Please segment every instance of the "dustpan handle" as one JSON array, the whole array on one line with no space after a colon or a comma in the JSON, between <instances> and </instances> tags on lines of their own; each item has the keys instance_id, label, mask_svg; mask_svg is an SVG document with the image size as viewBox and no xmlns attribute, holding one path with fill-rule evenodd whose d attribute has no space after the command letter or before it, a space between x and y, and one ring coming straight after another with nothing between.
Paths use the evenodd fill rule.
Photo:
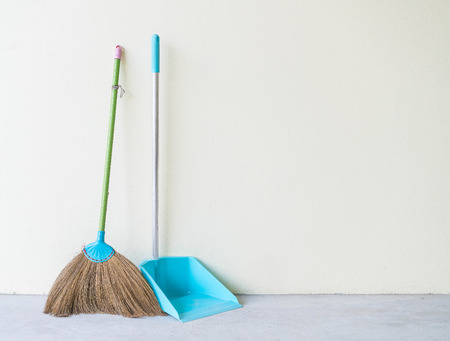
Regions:
<instances>
[{"instance_id":1,"label":"dustpan handle","mask_svg":"<svg viewBox=\"0 0 450 341\"><path fill-rule=\"evenodd\" d=\"M154 34L151 40L151 67L153 82L153 105L152 109L153 119L153 182L153 228L152 232L153 238L153 259L159 259L159 237L158 214L158 172L159 142L159 73L160 69L159 64L160 59L159 36Z\"/></svg>"},{"instance_id":2,"label":"dustpan handle","mask_svg":"<svg viewBox=\"0 0 450 341\"><path fill-rule=\"evenodd\" d=\"M111 94L110 115L107 142L107 146L105 162L103 185L101 207L99 227L99 231L103 232L105 228L107 205L109 190L109 186L111 163L112 152L114 132L117 98L119 87L118 83L119 79L120 63L121 59L122 47L117 44L115 51L115 55L113 71L113 77Z\"/></svg>"}]
</instances>

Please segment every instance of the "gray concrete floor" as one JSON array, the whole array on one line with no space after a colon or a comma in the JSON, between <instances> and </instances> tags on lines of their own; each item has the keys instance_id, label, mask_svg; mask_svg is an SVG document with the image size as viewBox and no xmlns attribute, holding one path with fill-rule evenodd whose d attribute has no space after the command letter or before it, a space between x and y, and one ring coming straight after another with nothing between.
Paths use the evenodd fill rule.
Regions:
<instances>
[{"instance_id":1,"label":"gray concrete floor","mask_svg":"<svg viewBox=\"0 0 450 341\"><path fill-rule=\"evenodd\" d=\"M41 313L47 296L9 295L0 295L0 340L124 340L302 340L435 340L450 340L450 295L241 295L237 297L245 307L183 324L169 316L163 317L132 319L109 315L80 315L67 318L55 318Z\"/></svg>"}]
</instances>

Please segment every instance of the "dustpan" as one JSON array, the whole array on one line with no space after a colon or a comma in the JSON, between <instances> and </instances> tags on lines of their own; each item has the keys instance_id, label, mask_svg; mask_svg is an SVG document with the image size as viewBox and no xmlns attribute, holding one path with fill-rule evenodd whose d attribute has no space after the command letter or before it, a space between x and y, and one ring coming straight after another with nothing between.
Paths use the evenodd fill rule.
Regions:
<instances>
[{"instance_id":1,"label":"dustpan","mask_svg":"<svg viewBox=\"0 0 450 341\"><path fill-rule=\"evenodd\" d=\"M158 115L159 104L158 102L159 88L159 35L152 35L152 62L153 86L153 204L153 259L144 261L140 266L143 275L151 286L163 310L168 314L183 322L187 322L241 307L236 297L194 257L159 257L158 226Z\"/></svg>"}]
</instances>

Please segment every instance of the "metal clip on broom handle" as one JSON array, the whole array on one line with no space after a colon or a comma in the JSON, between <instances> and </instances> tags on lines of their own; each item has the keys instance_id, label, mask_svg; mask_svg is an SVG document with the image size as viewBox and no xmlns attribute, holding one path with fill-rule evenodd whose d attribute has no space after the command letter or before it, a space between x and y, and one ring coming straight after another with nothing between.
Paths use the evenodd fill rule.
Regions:
<instances>
[{"instance_id":1,"label":"metal clip on broom handle","mask_svg":"<svg viewBox=\"0 0 450 341\"><path fill-rule=\"evenodd\" d=\"M153 232L153 259L159 259L159 245L158 206L158 158L159 124L159 88L160 56L160 52L159 35L153 34L151 41L151 69L153 81L153 105L152 109L153 117Z\"/></svg>"}]
</instances>

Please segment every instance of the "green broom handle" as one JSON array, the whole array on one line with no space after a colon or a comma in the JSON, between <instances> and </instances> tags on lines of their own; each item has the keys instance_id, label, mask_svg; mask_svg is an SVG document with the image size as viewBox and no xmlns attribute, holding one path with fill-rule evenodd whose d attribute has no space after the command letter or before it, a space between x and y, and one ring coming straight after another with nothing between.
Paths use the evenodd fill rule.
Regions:
<instances>
[{"instance_id":1,"label":"green broom handle","mask_svg":"<svg viewBox=\"0 0 450 341\"><path fill-rule=\"evenodd\" d=\"M111 165L112 152L114 132L115 122L116 109L118 90L119 90L118 85L121 56L121 52L122 48L118 45L116 47L114 63L112 87L110 109L110 115L108 132L107 143L103 183L102 196L99 230L103 232L105 230L105 226L107 206L109 191L109 185Z\"/></svg>"}]
</instances>

